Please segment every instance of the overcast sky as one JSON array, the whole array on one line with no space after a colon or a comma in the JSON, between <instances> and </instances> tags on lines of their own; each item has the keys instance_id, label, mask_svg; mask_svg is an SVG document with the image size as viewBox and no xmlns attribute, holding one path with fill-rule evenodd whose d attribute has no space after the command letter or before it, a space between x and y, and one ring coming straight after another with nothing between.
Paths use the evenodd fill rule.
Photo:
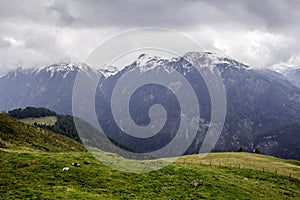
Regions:
<instances>
[{"instance_id":1,"label":"overcast sky","mask_svg":"<svg viewBox=\"0 0 300 200\"><path fill-rule=\"evenodd\" d=\"M86 1L72 0L74 1L28 0L21 1L15 0L9 1L0 1L0 73L4 73L9 70L21 66L25 68L47 65L62 60L70 60L84 61L89 54L99 43L120 32L135 28L148 27L161 27L173 29L184 33L192 37L207 49L217 48L234 58L253 67L267 67L280 64L291 65L300 65L300 0L258 0L232 1L216 0L212 1L196 0L153 0L149 1L137 0L118 0L102 1L96 0Z\"/></svg>"}]
</instances>

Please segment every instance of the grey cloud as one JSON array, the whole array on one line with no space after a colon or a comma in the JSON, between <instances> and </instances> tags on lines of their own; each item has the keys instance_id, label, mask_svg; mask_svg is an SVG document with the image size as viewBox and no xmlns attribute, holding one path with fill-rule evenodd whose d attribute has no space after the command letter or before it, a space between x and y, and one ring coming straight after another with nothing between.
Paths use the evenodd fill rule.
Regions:
<instances>
[{"instance_id":1,"label":"grey cloud","mask_svg":"<svg viewBox=\"0 0 300 200\"><path fill-rule=\"evenodd\" d=\"M73 26L84 27L100 27L107 26L130 27L153 26L161 26L173 28L194 28L200 25L220 26L233 25L236 27L247 27L253 29L269 29L273 31L284 31L297 30L300 25L300 2L291 0L282 1L270 0L260 1L262 0L255 0L249 1L247 0L237 1L232 0L200 1L167 0L163 1L158 0L146 1L131 0L127 1L122 0L108 1L98 1L94 0L82 1L76 0L68 3L69 8L64 9L66 16L72 16L79 20L74 20ZM69 17L66 17L65 20L70 20Z\"/></svg>"},{"instance_id":2,"label":"grey cloud","mask_svg":"<svg viewBox=\"0 0 300 200\"><path fill-rule=\"evenodd\" d=\"M147 27L151 26L171 28L194 36L208 29L215 33L210 38L209 45L213 46L214 41L221 42L224 37L232 43L226 43L233 48L247 47L242 39L238 41L235 37L242 38L246 32L256 31L282 37L287 40L286 44L278 42L273 45L273 40L268 38L259 45L257 52L267 52L267 57L263 54L252 56L250 64L254 64L259 56L262 61L259 65L269 64L275 62L285 62L293 55L300 54L300 42L299 38L300 32L300 0L287 0L283 1L273 0L242 0L238 1L232 0L216 0L212 1L206 0L153 0L149 1L143 0L113 0L109 1L101 0L74 0L70 1L62 0L47 1L33 0L20 1L16 0L9 1L0 1L0 64L0 68L9 67L14 65L13 59L6 57L13 55L24 65L42 64L51 61L55 62L60 57L70 56L72 54L81 58L88 55L82 55L94 48L95 42L103 41L109 36L131 28ZM14 47L2 38L8 37L24 41L24 47ZM245 53L241 56L240 50L232 49L233 57L241 58L247 60ZM27 55L33 55L31 59ZM203 38L201 42L205 39L205 33Z\"/></svg>"},{"instance_id":3,"label":"grey cloud","mask_svg":"<svg viewBox=\"0 0 300 200\"><path fill-rule=\"evenodd\" d=\"M60 1L55 1L54 4L46 8L46 9L50 15L56 16L58 18L58 22L60 22L61 23L57 25L59 25L66 26L64 25L68 26L75 22L76 20L76 18L71 15L69 11L68 4L67 6L66 2Z\"/></svg>"},{"instance_id":4,"label":"grey cloud","mask_svg":"<svg viewBox=\"0 0 300 200\"><path fill-rule=\"evenodd\" d=\"M15 0L9 1L0 1L0 15L2 20L15 21L32 21L54 25L67 26L79 28L108 27L129 27L154 26L161 26L173 28L194 28L201 25L220 26L224 26L228 25L238 27L247 27L253 29L258 29L262 28L274 31L288 31L295 29L297 30L300 25L300 2L296 0L287 0L283 1L271 0L243 0L239 1L231 0L217 0L213 1L203 0L154 0L150 1L140 0L115 0L111 1L99 0L91 0L83 1L79 0L67 1L58 0L51 2L35 0L28 0L23 3Z\"/></svg>"}]
</instances>

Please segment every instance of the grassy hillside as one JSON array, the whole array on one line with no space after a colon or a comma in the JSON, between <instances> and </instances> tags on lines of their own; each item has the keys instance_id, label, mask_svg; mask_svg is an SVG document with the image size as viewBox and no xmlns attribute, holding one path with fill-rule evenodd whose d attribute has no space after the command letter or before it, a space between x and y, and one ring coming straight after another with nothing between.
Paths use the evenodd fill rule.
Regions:
<instances>
[{"instance_id":1,"label":"grassy hillside","mask_svg":"<svg viewBox=\"0 0 300 200\"><path fill-rule=\"evenodd\" d=\"M250 153L245 153L239 152L241 153L211 153L206 156L202 158L198 155L191 155L185 156L177 160L177 162L186 162L205 165L219 166L224 167L235 168L239 168L252 170L256 170L264 172L269 172L286 176L291 176L296 178L300 180L300 161L294 160L288 160L280 159L275 157L256 154Z\"/></svg>"},{"instance_id":2,"label":"grassy hillside","mask_svg":"<svg viewBox=\"0 0 300 200\"><path fill-rule=\"evenodd\" d=\"M27 107L23 109L21 108L20 108L9 111L8 111L7 115L11 117L27 124L34 125L40 128L66 136L75 140L81 143L81 141L76 130L74 122L73 117L69 115L59 115L53 111L49 110L50 109L39 107L41 108L31 107Z\"/></svg>"},{"instance_id":3,"label":"grassy hillside","mask_svg":"<svg viewBox=\"0 0 300 200\"><path fill-rule=\"evenodd\" d=\"M57 117L55 116L49 116L47 117L33 118L29 117L31 118L20 119L19 121L20 121L27 124L33 125L34 123L39 124L43 124L52 126L56 123L57 119Z\"/></svg>"},{"instance_id":4,"label":"grassy hillside","mask_svg":"<svg viewBox=\"0 0 300 200\"><path fill-rule=\"evenodd\" d=\"M79 137L75 126L73 117L69 115L56 115L56 116L36 117L29 117L20 119L16 118L17 120L27 124L34 125L37 127L50 131L66 136L75 140L81 143L81 141ZM25 115L30 116L28 113Z\"/></svg>"},{"instance_id":5,"label":"grassy hillside","mask_svg":"<svg viewBox=\"0 0 300 200\"><path fill-rule=\"evenodd\" d=\"M128 173L113 169L96 160L90 153L84 151L84 147L69 138L19 122L4 115L0 115L0 168L0 199L299 199L300 191L299 162L285 160L253 154L239 153L213 153L200 160L198 155L184 156L174 163L157 171L139 174ZM131 165L136 168L140 167L136 162L127 160L115 154L95 151L101 159L110 162L123 162L125 166ZM287 175L276 174L270 169L285 169L292 172L292 178ZM154 161L145 161L141 164L156 165L162 162L169 162L168 158ZM190 182L198 179L203 180L204 185L197 187L191 187ZM229 166L238 163L242 166L249 164L253 167L247 170L243 167ZM71 162L79 162L81 167L72 167ZM70 171L63 172L62 167L70 167ZM262 165L267 169L262 172Z\"/></svg>"},{"instance_id":6,"label":"grassy hillside","mask_svg":"<svg viewBox=\"0 0 300 200\"><path fill-rule=\"evenodd\" d=\"M99 162L92 156L88 153L79 152L75 153L60 153L56 154L50 153L11 153L0 151L0 161L1 165L0 180L0 196L4 199L71 199L202 199L297 199L300 195L300 183L299 179L278 175L271 173L252 170L204 165L192 163L175 163L160 170L148 173L140 174L125 173L108 167ZM204 186L194 187L190 187L190 182L200 178L204 182ZM72 161L82 163L81 167L76 168L71 166ZM70 166L70 171L64 173L61 169L66 166ZM90 164L83 164L85 160ZM110 159L115 159L112 155Z\"/></svg>"},{"instance_id":7,"label":"grassy hillside","mask_svg":"<svg viewBox=\"0 0 300 200\"><path fill-rule=\"evenodd\" d=\"M12 150L16 150L37 151L35 150L42 151L51 152L74 151L85 151L85 147L73 140L67 137L36 127L17 121L3 114L0 114L0 143L1 147L5 147Z\"/></svg>"}]
</instances>

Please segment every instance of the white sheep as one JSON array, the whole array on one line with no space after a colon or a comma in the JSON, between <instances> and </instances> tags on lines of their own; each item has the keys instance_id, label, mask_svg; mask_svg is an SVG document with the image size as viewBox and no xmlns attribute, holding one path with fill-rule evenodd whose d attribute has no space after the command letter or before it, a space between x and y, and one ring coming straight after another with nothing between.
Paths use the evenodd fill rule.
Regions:
<instances>
[{"instance_id":1,"label":"white sheep","mask_svg":"<svg viewBox=\"0 0 300 200\"><path fill-rule=\"evenodd\" d=\"M80 164L78 163L72 163L72 166L76 167L80 167Z\"/></svg>"},{"instance_id":2,"label":"white sheep","mask_svg":"<svg viewBox=\"0 0 300 200\"><path fill-rule=\"evenodd\" d=\"M201 185L203 185L203 181L201 180L196 180L194 181L193 181L189 184L193 187L203 186Z\"/></svg>"},{"instance_id":3,"label":"white sheep","mask_svg":"<svg viewBox=\"0 0 300 200\"><path fill-rule=\"evenodd\" d=\"M65 167L61 170L65 171L69 171L71 169L69 167Z\"/></svg>"}]
</instances>

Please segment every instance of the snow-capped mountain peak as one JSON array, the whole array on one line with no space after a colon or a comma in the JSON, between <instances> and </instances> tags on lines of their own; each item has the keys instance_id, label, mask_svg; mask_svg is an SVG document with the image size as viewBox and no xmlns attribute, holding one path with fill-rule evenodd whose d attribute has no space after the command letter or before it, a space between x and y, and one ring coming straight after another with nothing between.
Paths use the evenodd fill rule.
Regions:
<instances>
[{"instance_id":1,"label":"snow-capped mountain peak","mask_svg":"<svg viewBox=\"0 0 300 200\"><path fill-rule=\"evenodd\" d=\"M160 57L147 54L141 54L136 61L136 65L142 73L143 72L150 70L154 70L153 69L159 66L163 66L165 64L169 62L173 62L179 58L173 58L169 59L163 58Z\"/></svg>"},{"instance_id":2,"label":"snow-capped mountain peak","mask_svg":"<svg viewBox=\"0 0 300 200\"><path fill-rule=\"evenodd\" d=\"M61 63L56 63L46 67L44 69L49 72L53 73L57 72L74 71L82 70L86 70L89 68L84 64L80 63L80 64L69 63L59 62Z\"/></svg>"},{"instance_id":3,"label":"snow-capped mountain peak","mask_svg":"<svg viewBox=\"0 0 300 200\"><path fill-rule=\"evenodd\" d=\"M52 77L57 73L62 74L63 78L67 77L69 73L79 72L90 73L97 73L96 70L95 70L91 68L87 65L83 63L72 63L59 62L61 63L56 63L48 66L39 70L40 71L45 71L49 73L50 71L50 77Z\"/></svg>"},{"instance_id":4,"label":"snow-capped mountain peak","mask_svg":"<svg viewBox=\"0 0 300 200\"><path fill-rule=\"evenodd\" d=\"M108 66L107 68L103 69L99 69L98 71L106 78L107 78L114 75L118 73L119 71L116 67L112 66Z\"/></svg>"},{"instance_id":5,"label":"snow-capped mountain peak","mask_svg":"<svg viewBox=\"0 0 300 200\"><path fill-rule=\"evenodd\" d=\"M170 73L175 70L173 65L169 63L180 61L183 58L183 67L189 70L191 66L200 67L207 67L212 70L217 67L221 73L227 69L233 70L232 69L244 70L249 68L248 66L229 57L220 53L216 52L188 52L182 57L178 57L167 59L169 58L164 58L157 56L146 54L141 54L133 64L129 66L124 68L125 70L136 69L143 73L144 72L157 69L164 69Z\"/></svg>"},{"instance_id":6,"label":"snow-capped mountain peak","mask_svg":"<svg viewBox=\"0 0 300 200\"><path fill-rule=\"evenodd\" d=\"M51 78L57 75L63 78L65 78L72 74L73 75L77 73L77 72L81 72L84 73L89 76L101 76L102 74L101 72L94 69L90 67L84 63L79 63L69 62L71 63L63 62L59 62L44 67L38 68L23 69L21 67L9 72L5 75L4 75L0 78L14 79L19 76L28 76L42 74L47 74L48 77Z\"/></svg>"},{"instance_id":7,"label":"snow-capped mountain peak","mask_svg":"<svg viewBox=\"0 0 300 200\"><path fill-rule=\"evenodd\" d=\"M219 53L215 52L188 52L182 57L186 60L195 66L204 67L208 67L213 68L220 65L231 66L240 69L246 69L249 67L248 66L233 59Z\"/></svg>"}]
</instances>

